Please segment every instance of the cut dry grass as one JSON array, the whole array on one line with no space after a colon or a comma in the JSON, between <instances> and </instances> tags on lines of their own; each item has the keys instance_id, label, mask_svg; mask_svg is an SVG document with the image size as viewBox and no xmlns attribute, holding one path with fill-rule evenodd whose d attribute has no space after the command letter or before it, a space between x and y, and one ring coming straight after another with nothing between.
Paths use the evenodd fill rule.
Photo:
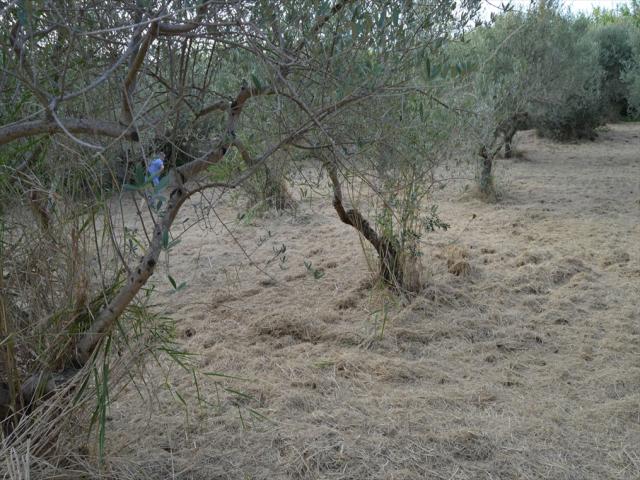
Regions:
<instances>
[{"instance_id":1,"label":"cut dry grass","mask_svg":"<svg viewBox=\"0 0 640 480\"><path fill-rule=\"evenodd\" d=\"M465 248L457 245L453 245L446 248L445 254L447 261L447 268L449 272L454 275L463 277L468 276L471 272L471 266L468 260L469 258L469 251Z\"/></svg>"},{"instance_id":2,"label":"cut dry grass","mask_svg":"<svg viewBox=\"0 0 640 480\"><path fill-rule=\"evenodd\" d=\"M142 402L132 388L110 405L107 468L116 478L252 479L423 479L631 479L640 478L640 306L640 271L637 212L638 181L637 141L640 125L613 126L593 144L555 145L525 133L520 140L530 162L509 161L511 182L500 205L490 205L471 199L460 203L454 189L442 192L439 213L453 226L448 232L431 235L422 249L426 287L411 303L393 302L367 286L371 277L356 236L335 218L328 200L303 205L306 223L285 216L255 221L253 226L235 224L230 227L257 263L264 266L283 242L287 247L287 262L268 264L271 282L249 265L229 236L198 231L186 231L170 265L172 277L188 283L188 288L171 296L163 308L177 319L184 347L196 353L200 370L229 376L209 376L197 385L176 365L165 371L151 369L147 380L156 402ZM304 260L325 271L319 280L307 273ZM478 216L471 225L455 223L472 210ZM232 207L218 212L231 222L235 215ZM178 390L189 412L171 393ZM270 241L255 247L269 229ZM345 250L326 248L339 242Z\"/></svg>"}]
</instances>

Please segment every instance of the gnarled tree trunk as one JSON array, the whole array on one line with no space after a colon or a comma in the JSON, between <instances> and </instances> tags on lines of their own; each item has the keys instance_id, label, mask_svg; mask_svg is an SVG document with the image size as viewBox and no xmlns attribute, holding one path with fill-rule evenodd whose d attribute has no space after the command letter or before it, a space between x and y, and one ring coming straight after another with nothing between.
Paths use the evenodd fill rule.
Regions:
<instances>
[{"instance_id":1,"label":"gnarled tree trunk","mask_svg":"<svg viewBox=\"0 0 640 480\"><path fill-rule=\"evenodd\" d=\"M404 261L404 255L395 244L395 242L374 230L369 223L357 209L345 209L343 202L342 190L335 164L327 160L325 164L333 187L333 205L341 221L357 230L376 250L379 260L379 275L385 284L399 290L416 292L420 287L419 282L413 280L414 275L407 275L408 262ZM406 280L411 277L411 281Z\"/></svg>"},{"instance_id":2,"label":"gnarled tree trunk","mask_svg":"<svg viewBox=\"0 0 640 480\"><path fill-rule=\"evenodd\" d=\"M512 143L514 137L517 132L531 128L531 122L529 114L526 112L520 112L514 114L499 126L496 132L496 138L501 132L504 137L504 158L511 158L513 154Z\"/></svg>"},{"instance_id":3,"label":"gnarled tree trunk","mask_svg":"<svg viewBox=\"0 0 640 480\"><path fill-rule=\"evenodd\" d=\"M513 138L515 135L517 131L515 128L510 128L506 134L505 132L504 149L504 157L507 158L511 158L513 154L512 144Z\"/></svg>"},{"instance_id":4,"label":"gnarled tree trunk","mask_svg":"<svg viewBox=\"0 0 640 480\"><path fill-rule=\"evenodd\" d=\"M493 166L494 156L491 150L484 146L480 148L479 154L481 161L479 177L479 183L480 191L488 198L495 198L495 188L493 176Z\"/></svg>"}]
</instances>

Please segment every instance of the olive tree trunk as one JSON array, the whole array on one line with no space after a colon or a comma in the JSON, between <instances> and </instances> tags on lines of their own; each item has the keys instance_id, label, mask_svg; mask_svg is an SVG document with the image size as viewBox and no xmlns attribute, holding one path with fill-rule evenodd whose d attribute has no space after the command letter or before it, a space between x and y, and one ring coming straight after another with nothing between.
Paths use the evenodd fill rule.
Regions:
<instances>
[{"instance_id":1,"label":"olive tree trunk","mask_svg":"<svg viewBox=\"0 0 640 480\"><path fill-rule=\"evenodd\" d=\"M340 181L335 163L326 160L325 165L332 184L333 192L333 206L341 221L357 230L373 247L377 252L379 263L379 276L385 284L400 291L417 292L420 287L419 282L413 281L415 275L407 271L409 263L404 261L405 254L396 246L396 242L377 232L371 226L368 220L356 208L345 209Z\"/></svg>"}]
</instances>

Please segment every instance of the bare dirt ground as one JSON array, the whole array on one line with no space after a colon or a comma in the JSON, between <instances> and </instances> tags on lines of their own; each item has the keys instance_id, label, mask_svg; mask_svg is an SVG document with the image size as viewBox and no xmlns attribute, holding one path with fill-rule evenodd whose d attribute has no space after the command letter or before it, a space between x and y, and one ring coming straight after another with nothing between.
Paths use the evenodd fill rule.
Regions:
<instances>
[{"instance_id":1,"label":"bare dirt ground","mask_svg":"<svg viewBox=\"0 0 640 480\"><path fill-rule=\"evenodd\" d=\"M216 212L228 223L234 237L271 278L252 267L231 236L212 215L210 230L187 230L168 263L174 279L189 282L186 290L162 297L164 311L176 320L181 341L202 371L244 378L201 377L198 394L213 406L199 405L192 377L174 365L166 375L152 367L150 377L157 401L142 401L131 387L111 406L108 439L109 458L121 474L137 478L228 479L539 479L640 479L640 124L622 124L605 127L596 142L557 145L524 131L518 138L519 157L498 163L498 182L504 198L495 205L462 194L459 184L438 193L441 217L453 225L449 231L428 235L423 246L425 290L409 304L369 288L370 272L356 232L338 221L327 197L303 202L297 214L237 222L237 209L222 207ZM450 274L446 264L453 245L465 251L471 270L465 277ZM268 261L282 244L286 245L286 261ZM172 288L158 271L158 288L164 292ZM168 384L181 394L188 408L169 393ZM304 262L325 273L317 280ZM184 218L194 214L185 207Z\"/></svg>"}]
</instances>

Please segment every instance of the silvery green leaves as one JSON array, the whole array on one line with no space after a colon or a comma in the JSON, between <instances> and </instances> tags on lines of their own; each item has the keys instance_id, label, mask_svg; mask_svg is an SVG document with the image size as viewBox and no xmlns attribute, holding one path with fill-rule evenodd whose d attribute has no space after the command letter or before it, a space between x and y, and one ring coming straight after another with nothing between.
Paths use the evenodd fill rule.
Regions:
<instances>
[{"instance_id":1,"label":"silvery green leaves","mask_svg":"<svg viewBox=\"0 0 640 480\"><path fill-rule=\"evenodd\" d=\"M325 273L323 269L318 268L314 267L311 261L304 260L304 265L307 270L308 273L312 275L315 280L318 280L324 277Z\"/></svg>"},{"instance_id":2,"label":"silvery green leaves","mask_svg":"<svg viewBox=\"0 0 640 480\"><path fill-rule=\"evenodd\" d=\"M187 287L187 283L182 281L179 285L177 282L172 276L168 274L167 277L173 289L170 293L175 293L180 291Z\"/></svg>"}]
</instances>

